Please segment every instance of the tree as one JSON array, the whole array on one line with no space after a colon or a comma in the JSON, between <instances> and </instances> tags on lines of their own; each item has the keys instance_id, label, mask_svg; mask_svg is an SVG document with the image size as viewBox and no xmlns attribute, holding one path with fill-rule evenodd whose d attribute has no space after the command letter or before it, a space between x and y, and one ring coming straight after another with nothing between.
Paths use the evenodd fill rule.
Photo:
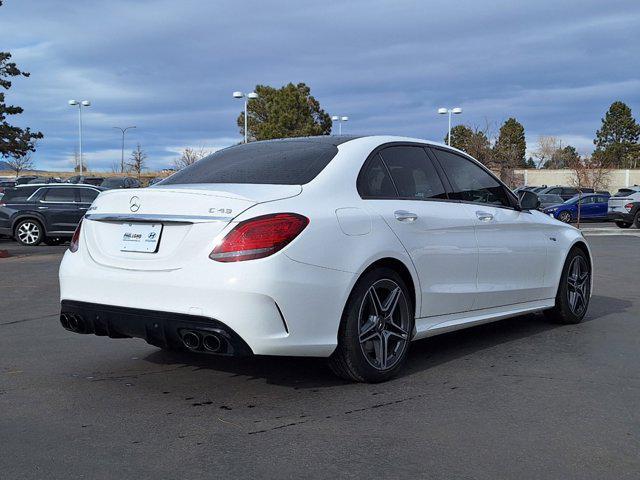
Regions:
<instances>
[{"instance_id":1,"label":"tree","mask_svg":"<svg viewBox=\"0 0 640 480\"><path fill-rule=\"evenodd\" d=\"M514 118L508 118L500 128L498 138L494 146L494 160L497 164L500 172L500 178L506 183L512 183L513 171L516 168L521 168L526 166L525 154L526 152L526 144L524 126Z\"/></svg>"},{"instance_id":2,"label":"tree","mask_svg":"<svg viewBox=\"0 0 640 480\"><path fill-rule=\"evenodd\" d=\"M18 159L24 159L29 152L35 151L35 141L43 137L42 133L38 132L33 132L28 128L20 128L9 124L6 117L23 113L23 109L19 106L9 105L5 104L5 93L0 90L0 158L6 158L11 157L20 162ZM0 87L5 90L9 90L12 84L10 78L18 76L28 77L30 73L21 71L14 62L10 62L11 54L7 52L0 52ZM3 2L0 0L0 7Z\"/></svg>"},{"instance_id":3,"label":"tree","mask_svg":"<svg viewBox=\"0 0 640 480\"><path fill-rule=\"evenodd\" d=\"M330 116L321 108L319 103L310 93L310 87L303 83L296 84L290 83L278 89L263 85L257 85L255 91L258 95L257 99L250 100L248 104L248 137L252 140L261 140L290 137L306 136L329 135L331 131L332 123ZM241 134L244 135L244 112L239 115L237 122Z\"/></svg>"},{"instance_id":4,"label":"tree","mask_svg":"<svg viewBox=\"0 0 640 480\"><path fill-rule=\"evenodd\" d=\"M202 146L199 150L197 150L190 148L185 148L182 153L180 157L174 161L174 165L177 170L184 168L193 164L200 160L209 154Z\"/></svg>"},{"instance_id":5,"label":"tree","mask_svg":"<svg viewBox=\"0 0 640 480\"><path fill-rule=\"evenodd\" d=\"M136 172L138 179L140 179L141 173L146 167L147 154L141 149L141 145L138 143L135 150L132 151L131 158L127 165L131 168L132 171Z\"/></svg>"},{"instance_id":6,"label":"tree","mask_svg":"<svg viewBox=\"0 0 640 480\"><path fill-rule=\"evenodd\" d=\"M601 157L601 161L613 167L624 168L633 168L637 166L640 153L638 142L640 135L640 127L632 115L631 109L620 100L612 103L609 109L602 120L601 128L597 132L594 141L596 148L594 156Z\"/></svg>"},{"instance_id":7,"label":"tree","mask_svg":"<svg viewBox=\"0 0 640 480\"><path fill-rule=\"evenodd\" d=\"M8 157L5 162L14 173L17 178L20 174L22 172L33 168L34 164L32 157L32 151L28 151L23 155L19 157Z\"/></svg>"},{"instance_id":8,"label":"tree","mask_svg":"<svg viewBox=\"0 0 640 480\"><path fill-rule=\"evenodd\" d=\"M547 165L554 155L560 148L561 142L557 137L551 136L544 136L542 135L538 137L537 148L534 153L534 156L538 159L537 168L552 168Z\"/></svg>"},{"instance_id":9,"label":"tree","mask_svg":"<svg viewBox=\"0 0 640 480\"><path fill-rule=\"evenodd\" d=\"M483 130L476 126L472 127L464 125L457 125L451 129L451 146L463 151L484 164L488 164L491 159L491 147L489 139L489 127L488 123ZM448 135L443 139L447 142Z\"/></svg>"}]
</instances>

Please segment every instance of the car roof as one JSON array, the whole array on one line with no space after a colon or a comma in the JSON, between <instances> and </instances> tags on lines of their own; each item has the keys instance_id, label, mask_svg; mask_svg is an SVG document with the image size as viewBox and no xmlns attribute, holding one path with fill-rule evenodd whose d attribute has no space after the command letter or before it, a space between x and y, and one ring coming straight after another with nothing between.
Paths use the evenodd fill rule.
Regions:
<instances>
[{"instance_id":1,"label":"car roof","mask_svg":"<svg viewBox=\"0 0 640 480\"><path fill-rule=\"evenodd\" d=\"M87 188L100 189L100 187L95 185L87 184L79 184L57 183L41 183L43 184L37 183L39 184L26 184L16 185L15 188L20 189L38 187L64 188Z\"/></svg>"}]
</instances>

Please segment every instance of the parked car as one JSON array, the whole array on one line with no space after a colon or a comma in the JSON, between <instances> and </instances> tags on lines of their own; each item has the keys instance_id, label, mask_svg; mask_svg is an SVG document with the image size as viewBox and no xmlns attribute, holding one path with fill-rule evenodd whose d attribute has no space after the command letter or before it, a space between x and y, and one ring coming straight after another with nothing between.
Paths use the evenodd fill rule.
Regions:
<instances>
[{"instance_id":1,"label":"parked car","mask_svg":"<svg viewBox=\"0 0 640 480\"><path fill-rule=\"evenodd\" d=\"M570 199L577 195L580 192L577 188L565 186L554 186L550 187L547 187L534 193L547 194L555 194L561 196L565 201ZM590 193L594 193L594 188L582 188L582 193L585 194Z\"/></svg>"},{"instance_id":2,"label":"parked car","mask_svg":"<svg viewBox=\"0 0 640 480\"><path fill-rule=\"evenodd\" d=\"M163 180L165 178L161 177L154 177L149 180L147 186L151 186L156 184Z\"/></svg>"},{"instance_id":3,"label":"parked car","mask_svg":"<svg viewBox=\"0 0 640 480\"><path fill-rule=\"evenodd\" d=\"M64 183L81 184L88 184L97 186L101 185L105 178L103 177L87 176L81 175L77 175L69 178Z\"/></svg>"},{"instance_id":4,"label":"parked car","mask_svg":"<svg viewBox=\"0 0 640 480\"><path fill-rule=\"evenodd\" d=\"M253 142L220 150L175 174L155 187L102 193L78 227L60 266L61 325L72 332L120 337L141 337L156 346L227 355L297 355L327 357L335 373L351 380L376 382L388 379L402 369L411 340L529 312L542 311L564 323L580 323L589 305L592 262L587 244L578 229L559 223L537 210L538 198L526 191L520 201L496 176L471 157L439 144L393 136L347 137L322 136Z\"/></svg>"},{"instance_id":5,"label":"parked car","mask_svg":"<svg viewBox=\"0 0 640 480\"><path fill-rule=\"evenodd\" d=\"M104 179L100 186L106 189L120 189L137 188L142 187L138 179L131 177L111 177Z\"/></svg>"},{"instance_id":6,"label":"parked car","mask_svg":"<svg viewBox=\"0 0 640 480\"><path fill-rule=\"evenodd\" d=\"M35 177L28 181L27 184L42 184L57 183L61 183L61 182L60 178L52 177Z\"/></svg>"},{"instance_id":7,"label":"parked car","mask_svg":"<svg viewBox=\"0 0 640 480\"><path fill-rule=\"evenodd\" d=\"M17 178L15 182L16 182L16 185L21 185L26 184L35 179L40 178L40 177L33 175L29 175L25 176L22 176Z\"/></svg>"},{"instance_id":8,"label":"parked car","mask_svg":"<svg viewBox=\"0 0 640 480\"><path fill-rule=\"evenodd\" d=\"M19 243L26 246L35 246L43 242L52 245L58 244L71 237L80 220L102 189L98 187L86 185L50 184L44 184L34 185L28 184L7 189L4 196L0 202L0 234L11 236Z\"/></svg>"},{"instance_id":9,"label":"parked car","mask_svg":"<svg viewBox=\"0 0 640 480\"><path fill-rule=\"evenodd\" d=\"M561 221L567 223L577 221L578 217L578 206L580 206L580 218L594 220L598 219L603 220L607 219L608 201L609 197L601 194L584 194L581 196L576 196L561 204L551 206L544 209L544 213L548 214Z\"/></svg>"},{"instance_id":10,"label":"parked car","mask_svg":"<svg viewBox=\"0 0 640 480\"><path fill-rule=\"evenodd\" d=\"M553 194L537 194L540 201L540 205L539 210L544 211L545 208L563 203L565 201L559 195Z\"/></svg>"},{"instance_id":11,"label":"parked car","mask_svg":"<svg viewBox=\"0 0 640 480\"><path fill-rule=\"evenodd\" d=\"M619 228L628 228L635 223L636 227L640 229L640 213L637 206L640 205L640 186L634 185L635 186L620 189L616 194L609 198L608 207L608 218L614 221Z\"/></svg>"}]
</instances>

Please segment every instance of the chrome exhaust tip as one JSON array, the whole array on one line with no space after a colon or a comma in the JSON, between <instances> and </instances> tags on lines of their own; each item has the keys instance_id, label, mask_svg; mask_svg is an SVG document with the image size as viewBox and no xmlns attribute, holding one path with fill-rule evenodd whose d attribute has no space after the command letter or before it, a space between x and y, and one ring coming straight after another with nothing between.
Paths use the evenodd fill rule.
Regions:
<instances>
[{"instance_id":1,"label":"chrome exhaust tip","mask_svg":"<svg viewBox=\"0 0 640 480\"><path fill-rule=\"evenodd\" d=\"M200 347L201 341L200 336L198 333L191 331L185 331L182 335L181 339L185 347L191 350L196 350Z\"/></svg>"},{"instance_id":2,"label":"chrome exhaust tip","mask_svg":"<svg viewBox=\"0 0 640 480\"><path fill-rule=\"evenodd\" d=\"M212 352L216 352L220 351L222 344L221 339L216 335L212 334L208 334L203 337L203 346L205 350Z\"/></svg>"},{"instance_id":3,"label":"chrome exhaust tip","mask_svg":"<svg viewBox=\"0 0 640 480\"><path fill-rule=\"evenodd\" d=\"M85 333L85 324L83 318L79 314L69 313L62 313L60 317L60 321L62 325L65 329L69 330L75 333Z\"/></svg>"}]
</instances>

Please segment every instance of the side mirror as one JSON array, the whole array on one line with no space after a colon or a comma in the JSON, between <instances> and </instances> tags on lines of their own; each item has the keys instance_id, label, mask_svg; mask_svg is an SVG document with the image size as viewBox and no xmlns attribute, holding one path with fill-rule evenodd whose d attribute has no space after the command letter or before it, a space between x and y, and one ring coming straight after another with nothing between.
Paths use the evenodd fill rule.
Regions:
<instances>
[{"instance_id":1,"label":"side mirror","mask_svg":"<svg viewBox=\"0 0 640 480\"><path fill-rule=\"evenodd\" d=\"M523 210L537 210L540 206L540 200L537 194L533 193L534 192L524 190L524 191L519 192L520 208Z\"/></svg>"}]
</instances>

